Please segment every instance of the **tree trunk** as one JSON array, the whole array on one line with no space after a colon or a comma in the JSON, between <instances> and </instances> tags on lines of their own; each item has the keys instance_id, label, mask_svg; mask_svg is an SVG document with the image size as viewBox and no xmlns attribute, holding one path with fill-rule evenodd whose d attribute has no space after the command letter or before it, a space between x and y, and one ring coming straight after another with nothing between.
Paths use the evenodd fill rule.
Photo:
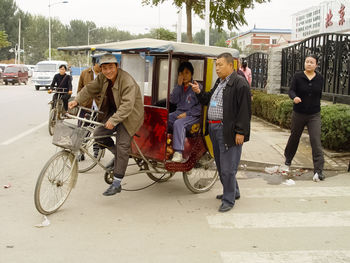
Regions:
<instances>
[{"instance_id":1,"label":"tree trunk","mask_svg":"<svg viewBox=\"0 0 350 263\"><path fill-rule=\"evenodd\" d=\"M186 0L186 8L187 26L187 41L188 43L192 43L192 12L192 0Z\"/></svg>"}]
</instances>

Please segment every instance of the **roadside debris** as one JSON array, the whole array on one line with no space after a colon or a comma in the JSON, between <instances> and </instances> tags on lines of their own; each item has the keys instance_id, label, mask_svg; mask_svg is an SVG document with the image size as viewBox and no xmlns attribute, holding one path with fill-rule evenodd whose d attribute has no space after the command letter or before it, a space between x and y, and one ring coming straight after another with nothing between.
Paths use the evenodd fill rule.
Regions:
<instances>
[{"instance_id":1,"label":"roadside debris","mask_svg":"<svg viewBox=\"0 0 350 263\"><path fill-rule=\"evenodd\" d=\"M10 188L11 186L11 184L7 184L2 186L5 188Z\"/></svg>"},{"instance_id":2,"label":"roadside debris","mask_svg":"<svg viewBox=\"0 0 350 263\"><path fill-rule=\"evenodd\" d=\"M281 184L283 184L289 186L295 185L295 181L291 179L287 179L286 181Z\"/></svg>"},{"instance_id":3,"label":"roadside debris","mask_svg":"<svg viewBox=\"0 0 350 263\"><path fill-rule=\"evenodd\" d=\"M44 221L41 223L34 226L40 228L42 227L45 227L50 225L50 222L46 216L44 216Z\"/></svg>"}]
</instances>

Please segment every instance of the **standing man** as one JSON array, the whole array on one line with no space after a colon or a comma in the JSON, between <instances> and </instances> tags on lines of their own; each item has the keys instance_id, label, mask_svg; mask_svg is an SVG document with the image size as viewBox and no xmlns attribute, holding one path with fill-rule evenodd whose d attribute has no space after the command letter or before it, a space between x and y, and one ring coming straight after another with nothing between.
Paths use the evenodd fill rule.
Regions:
<instances>
[{"instance_id":1,"label":"standing man","mask_svg":"<svg viewBox=\"0 0 350 263\"><path fill-rule=\"evenodd\" d=\"M216 72L219 78L210 92L201 91L197 83L192 84L192 89L197 95L199 102L204 105L208 105L207 121L210 138L213 144L214 156L221 182L223 186L223 194L217 196L217 199L221 199L222 203L219 209L220 212L225 212L231 210L235 204L235 200L240 198L240 194L236 176L241 155L243 143L249 140L250 132L251 106L251 101L249 85L245 79L237 74L234 70L234 59L230 53L224 53L219 55L216 61Z\"/></svg>"},{"instance_id":2,"label":"standing man","mask_svg":"<svg viewBox=\"0 0 350 263\"><path fill-rule=\"evenodd\" d=\"M78 85L77 94L90 82L94 80L101 71L100 65L97 63L97 59L96 57L92 57L92 67L86 69L81 72L79 79ZM98 110L95 100L94 101L91 97L83 106L87 108L91 108L95 110ZM94 143L93 147L94 157L97 158L98 154L98 145ZM82 109L80 113L80 117L83 119L88 112ZM80 153L78 157L78 161L84 161L85 157L83 153ZM79 120L79 125L83 124Z\"/></svg>"},{"instance_id":3,"label":"standing man","mask_svg":"<svg viewBox=\"0 0 350 263\"><path fill-rule=\"evenodd\" d=\"M141 92L139 87L131 75L119 68L117 60L115 56L111 54L106 54L101 57L99 62L102 74L99 74L95 80L87 84L85 88L78 94L75 100L69 103L69 107L73 108L79 104L83 104L92 98L95 99L97 106L103 113L98 115L98 121L106 124L95 129L94 136L102 136L116 134L116 145L111 137L96 139L99 144L109 149L115 155L114 178L113 182L103 195L108 196L121 192L121 182L125 174L128 163L132 137L139 129L143 123L144 117L144 110Z\"/></svg>"}]
</instances>

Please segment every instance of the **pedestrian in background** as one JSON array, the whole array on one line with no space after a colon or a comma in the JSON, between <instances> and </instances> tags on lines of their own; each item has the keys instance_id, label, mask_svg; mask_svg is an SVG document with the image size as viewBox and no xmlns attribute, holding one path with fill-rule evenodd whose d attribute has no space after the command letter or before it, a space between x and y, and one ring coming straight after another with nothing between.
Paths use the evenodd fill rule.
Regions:
<instances>
[{"instance_id":1,"label":"pedestrian in background","mask_svg":"<svg viewBox=\"0 0 350 263\"><path fill-rule=\"evenodd\" d=\"M311 54L306 57L304 65L305 70L294 74L290 85L289 96L294 102L291 125L291 134L290 136L284 152L286 165L290 166L297 150L301 136L305 126L307 127L311 144L314 169L313 181L325 180L323 173L324 160L321 142L321 128L320 103L324 81L322 76L316 71L318 60L316 56Z\"/></svg>"},{"instance_id":2,"label":"pedestrian in background","mask_svg":"<svg viewBox=\"0 0 350 263\"><path fill-rule=\"evenodd\" d=\"M248 62L244 60L242 63L240 70L243 72L250 86L251 86L252 80L252 75L251 70L248 66L247 63Z\"/></svg>"},{"instance_id":3,"label":"pedestrian in background","mask_svg":"<svg viewBox=\"0 0 350 263\"><path fill-rule=\"evenodd\" d=\"M101 71L100 65L98 64L98 60L96 57L92 57L92 67L90 67L82 71L80 75L78 85L77 94L79 94L84 87L89 83L94 80ZM85 102L83 106L87 108L90 108L94 110L98 110L98 108L94 99L90 98L89 100ZM99 149L95 143L93 146L94 157L97 158ZM80 116L78 117L84 118L86 114L91 112L89 112L82 109L81 108ZM85 159L84 153L80 153L78 157L78 161L84 161ZM78 126L80 127L82 123L80 120ZM88 126L88 123L84 124Z\"/></svg>"},{"instance_id":4,"label":"pedestrian in background","mask_svg":"<svg viewBox=\"0 0 350 263\"><path fill-rule=\"evenodd\" d=\"M204 105L208 105L207 117L207 121L209 133L213 146L215 161L223 188L223 194L217 195L216 199L220 199L222 203L218 211L223 212L231 210L235 204L235 200L240 198L240 193L236 176L241 156L242 148L243 143L249 141L250 131L251 109L251 102L250 89L246 80L234 71L234 59L230 53L224 53L219 55L216 61L216 72L219 77L210 92L205 92L201 90L198 84L191 84L193 90L197 95L199 102Z\"/></svg>"}]
</instances>

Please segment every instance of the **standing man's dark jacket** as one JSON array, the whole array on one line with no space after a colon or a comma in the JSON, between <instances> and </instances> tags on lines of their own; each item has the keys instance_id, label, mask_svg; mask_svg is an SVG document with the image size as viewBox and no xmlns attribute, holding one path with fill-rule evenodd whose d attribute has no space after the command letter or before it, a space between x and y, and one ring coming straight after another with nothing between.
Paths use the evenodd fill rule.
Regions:
<instances>
[{"instance_id":1,"label":"standing man's dark jacket","mask_svg":"<svg viewBox=\"0 0 350 263\"><path fill-rule=\"evenodd\" d=\"M225 145L229 147L235 145L235 137L237 133L243 135L244 135L244 142L249 141L250 133L251 105L251 101L250 88L247 81L242 77L233 72L231 75L229 80L223 90L223 128ZM198 94L196 94L200 103L204 105L208 105L210 101L212 95L220 82L219 78L210 92L206 92L202 91ZM208 133L208 127L206 127L206 133Z\"/></svg>"}]
</instances>

